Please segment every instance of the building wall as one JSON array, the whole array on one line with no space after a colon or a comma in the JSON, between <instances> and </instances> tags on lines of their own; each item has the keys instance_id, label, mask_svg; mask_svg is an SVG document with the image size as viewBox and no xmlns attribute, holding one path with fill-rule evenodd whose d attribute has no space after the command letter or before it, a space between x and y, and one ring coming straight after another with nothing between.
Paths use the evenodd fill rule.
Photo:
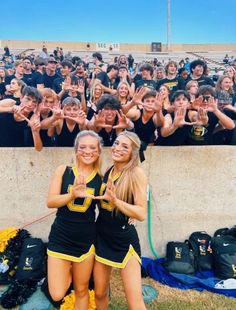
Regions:
<instances>
[{"instance_id":1,"label":"building wall","mask_svg":"<svg viewBox=\"0 0 236 310\"><path fill-rule=\"evenodd\" d=\"M151 212L152 236L155 249L161 255L165 254L166 243L171 240L184 241L193 231L204 230L211 234L219 227L230 227L236 224L236 210L235 206L236 196L236 148L232 146L223 147L217 146L213 147L150 147L146 152L146 160L142 166L148 176L152 191L151 200ZM56 210L46 208L47 191L50 177L57 166L64 163L70 165L73 161L73 148L45 148L39 153L31 149L13 148L0 148L1 157L0 168L0 186L1 208L0 225L1 229L11 226L18 227L24 227L30 231L33 236L47 239L54 216L43 217ZM152 257L148 241L147 220L136 224L138 229L141 242L143 255ZM103 170L110 165L109 147L103 151ZM43 219L39 222L24 226L39 218Z\"/></svg>"},{"instance_id":2,"label":"building wall","mask_svg":"<svg viewBox=\"0 0 236 310\"><path fill-rule=\"evenodd\" d=\"M0 43L0 47L8 46L10 48L41 49L44 44L49 50L56 49L54 48L58 46L66 50L79 51L86 51L87 47L86 46L88 42L71 42L49 41L38 41L16 40L2 40ZM230 44L171 44L171 51L174 52L189 51L193 52L222 51L232 51L236 52L236 44ZM151 52L151 42L149 43L138 44L124 43L120 43L120 52L140 52L147 53ZM96 51L96 42L89 42L90 46L90 51ZM166 44L162 44L162 51L165 52L168 50Z\"/></svg>"}]
</instances>

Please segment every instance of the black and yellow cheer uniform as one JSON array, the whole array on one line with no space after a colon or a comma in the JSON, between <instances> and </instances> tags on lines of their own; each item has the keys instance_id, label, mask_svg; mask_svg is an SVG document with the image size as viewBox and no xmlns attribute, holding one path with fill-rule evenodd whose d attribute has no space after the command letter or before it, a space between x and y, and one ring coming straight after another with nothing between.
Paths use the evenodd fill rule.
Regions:
<instances>
[{"instance_id":1,"label":"black and yellow cheer uniform","mask_svg":"<svg viewBox=\"0 0 236 310\"><path fill-rule=\"evenodd\" d=\"M95 254L96 231L95 222L95 209L96 201L90 198L77 198L71 201L66 205L58 209L55 220L51 228L47 252L49 256L63 259L75 262L80 262L82 261L92 254ZM70 192L74 183L74 179L78 176L78 172L75 166L66 168L62 178L61 194L65 194ZM95 196L98 195L101 184L101 178L97 171L93 171L86 179L87 192Z\"/></svg>"},{"instance_id":2,"label":"black and yellow cheer uniform","mask_svg":"<svg viewBox=\"0 0 236 310\"><path fill-rule=\"evenodd\" d=\"M100 204L99 211L99 215L96 222L97 235L96 254L95 259L103 264L118 268L124 268L126 265L130 257L133 256L141 263L141 253L138 235L134 225L128 225L128 217L122 213L115 210L109 201L102 200ZM113 167L111 167L106 173L104 177L100 192L100 195L103 195L105 191L108 179L111 175ZM120 173L112 178L114 183L119 179Z\"/></svg>"}]
</instances>

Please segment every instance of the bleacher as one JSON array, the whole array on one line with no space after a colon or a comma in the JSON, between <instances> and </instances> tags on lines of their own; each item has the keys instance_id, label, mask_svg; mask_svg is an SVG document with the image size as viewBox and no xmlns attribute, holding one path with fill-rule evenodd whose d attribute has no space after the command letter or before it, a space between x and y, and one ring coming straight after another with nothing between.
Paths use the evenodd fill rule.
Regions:
<instances>
[{"instance_id":1,"label":"bleacher","mask_svg":"<svg viewBox=\"0 0 236 310\"><path fill-rule=\"evenodd\" d=\"M132 52L132 54L135 60L135 64L144 61L151 61L157 57L158 61L166 63L169 59L173 60L177 62L188 57L191 61L195 59L200 59L205 60L210 68L215 68L222 69L224 66L223 60L226 54L232 56L232 51L218 51L214 52L214 51L205 52L201 51L197 52L182 51L182 52ZM11 49L11 53L17 56L23 53L28 56L33 53L36 57L41 51L41 49L31 49L19 48ZM72 56L78 56L84 59L87 55L92 61L92 55L94 51L87 51L71 50ZM104 61L108 62L115 58L113 57L119 56L123 52L100 52L103 56ZM4 53L3 48L0 48L0 55ZM64 54L66 54L69 50L64 49ZM53 50L48 50L49 54L53 53ZM125 56L129 54L128 52L124 52Z\"/></svg>"}]
</instances>

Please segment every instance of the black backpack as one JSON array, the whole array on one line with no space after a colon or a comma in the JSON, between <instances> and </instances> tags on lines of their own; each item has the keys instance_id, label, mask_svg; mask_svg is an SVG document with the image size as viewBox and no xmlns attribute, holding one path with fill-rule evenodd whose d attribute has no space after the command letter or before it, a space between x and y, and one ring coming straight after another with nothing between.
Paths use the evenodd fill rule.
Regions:
<instances>
[{"instance_id":1,"label":"black backpack","mask_svg":"<svg viewBox=\"0 0 236 310\"><path fill-rule=\"evenodd\" d=\"M229 230L229 228L225 227L223 228L217 229L214 234L214 237L219 237L223 235L227 235Z\"/></svg>"},{"instance_id":2,"label":"black backpack","mask_svg":"<svg viewBox=\"0 0 236 310\"><path fill-rule=\"evenodd\" d=\"M23 243L20 257L17 266L17 270L15 275L15 279L19 281L26 281L24 280L32 281L36 281L41 279L46 276L46 245L41 239L37 238L26 238Z\"/></svg>"},{"instance_id":3,"label":"black backpack","mask_svg":"<svg viewBox=\"0 0 236 310\"><path fill-rule=\"evenodd\" d=\"M232 278L236 278L236 238L231 235L221 235L223 236L212 238L212 240L211 245L213 253L214 265L214 270L217 277L224 279Z\"/></svg>"},{"instance_id":4,"label":"black backpack","mask_svg":"<svg viewBox=\"0 0 236 310\"><path fill-rule=\"evenodd\" d=\"M194 258L195 269L199 271L207 270L211 270L213 265L213 259L211 245L211 236L204 231L196 231L198 232L193 232L190 236L188 241L191 249L193 250Z\"/></svg>"},{"instance_id":5,"label":"black backpack","mask_svg":"<svg viewBox=\"0 0 236 310\"><path fill-rule=\"evenodd\" d=\"M192 251L190 249L188 243L184 242L177 242L171 241L173 242L168 242L167 247L166 260L163 265L170 272L180 273L185 274L193 274L195 270L194 269L194 264Z\"/></svg>"}]
</instances>

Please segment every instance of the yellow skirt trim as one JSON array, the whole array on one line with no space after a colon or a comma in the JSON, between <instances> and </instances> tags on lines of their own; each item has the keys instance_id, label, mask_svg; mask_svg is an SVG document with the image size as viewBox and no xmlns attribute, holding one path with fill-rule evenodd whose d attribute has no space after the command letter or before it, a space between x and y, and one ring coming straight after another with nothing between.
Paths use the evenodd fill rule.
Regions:
<instances>
[{"instance_id":1,"label":"yellow skirt trim","mask_svg":"<svg viewBox=\"0 0 236 310\"><path fill-rule=\"evenodd\" d=\"M130 245L129 248L129 250L126 255L123 261L123 262L120 263L108 260L97 255L95 255L95 260L104 264L110 266L117 268L123 268L125 267L127 263L130 258L130 257L134 256L139 262L141 265L141 259L134 249L132 245Z\"/></svg>"},{"instance_id":2,"label":"yellow skirt trim","mask_svg":"<svg viewBox=\"0 0 236 310\"><path fill-rule=\"evenodd\" d=\"M52 257L53 257L70 261L75 262L81 262L87 258L91 255L95 255L95 246L93 245L92 244L88 252L84 254L79 257L77 257L69 255L56 252L52 251L48 249L47 250L47 254Z\"/></svg>"}]
</instances>

